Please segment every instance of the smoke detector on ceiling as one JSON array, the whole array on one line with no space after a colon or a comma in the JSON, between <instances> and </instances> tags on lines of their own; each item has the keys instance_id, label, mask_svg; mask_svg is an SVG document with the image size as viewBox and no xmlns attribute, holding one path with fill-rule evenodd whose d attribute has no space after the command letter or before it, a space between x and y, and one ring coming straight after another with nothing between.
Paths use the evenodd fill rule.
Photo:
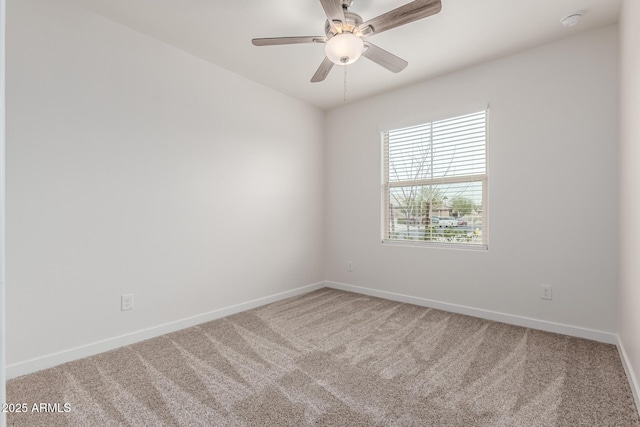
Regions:
<instances>
[{"instance_id":1,"label":"smoke detector on ceiling","mask_svg":"<svg viewBox=\"0 0 640 427\"><path fill-rule=\"evenodd\" d=\"M582 16L582 12L580 11L581 12L576 12L565 17L561 20L562 25L566 27L572 27L576 25L579 21Z\"/></svg>"}]
</instances>

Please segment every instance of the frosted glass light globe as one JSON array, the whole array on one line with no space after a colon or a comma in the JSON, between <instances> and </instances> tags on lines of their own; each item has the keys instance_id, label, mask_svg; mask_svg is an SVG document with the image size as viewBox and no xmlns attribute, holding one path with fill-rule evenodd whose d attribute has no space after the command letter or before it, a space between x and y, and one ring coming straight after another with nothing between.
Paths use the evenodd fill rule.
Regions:
<instances>
[{"instance_id":1,"label":"frosted glass light globe","mask_svg":"<svg viewBox=\"0 0 640 427\"><path fill-rule=\"evenodd\" d=\"M325 45L325 52L327 57L334 63L340 65L346 65L355 62L362 54L364 47L364 43L361 38L351 33L343 33L335 36L328 40Z\"/></svg>"}]
</instances>

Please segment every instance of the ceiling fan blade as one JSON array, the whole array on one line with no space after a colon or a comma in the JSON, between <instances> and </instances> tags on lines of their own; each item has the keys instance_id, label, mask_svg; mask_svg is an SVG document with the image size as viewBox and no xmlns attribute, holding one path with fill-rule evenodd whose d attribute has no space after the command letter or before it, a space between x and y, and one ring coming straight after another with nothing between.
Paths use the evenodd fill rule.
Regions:
<instances>
[{"instance_id":1,"label":"ceiling fan blade","mask_svg":"<svg viewBox=\"0 0 640 427\"><path fill-rule=\"evenodd\" d=\"M334 63L326 57L321 64L312 78L310 82L320 82L324 80L333 67Z\"/></svg>"},{"instance_id":2,"label":"ceiling fan blade","mask_svg":"<svg viewBox=\"0 0 640 427\"><path fill-rule=\"evenodd\" d=\"M404 60L375 45L365 41L366 48L362 55L385 68L395 73L402 71L409 64Z\"/></svg>"},{"instance_id":3,"label":"ceiling fan blade","mask_svg":"<svg viewBox=\"0 0 640 427\"><path fill-rule=\"evenodd\" d=\"M320 2L330 23L334 23L337 22L342 23L346 23L346 21L342 4L342 0L320 0Z\"/></svg>"},{"instance_id":4,"label":"ceiling fan blade","mask_svg":"<svg viewBox=\"0 0 640 427\"><path fill-rule=\"evenodd\" d=\"M441 0L415 0L400 7L399 7L361 24L359 28L365 35L369 35L373 33L377 34L390 29L433 15L441 11Z\"/></svg>"},{"instance_id":5,"label":"ceiling fan blade","mask_svg":"<svg viewBox=\"0 0 640 427\"><path fill-rule=\"evenodd\" d=\"M304 36L300 37L286 37L264 38L256 38L252 39L253 45L258 46L287 45L290 44L315 43L324 43L326 40L326 38L321 36Z\"/></svg>"}]
</instances>

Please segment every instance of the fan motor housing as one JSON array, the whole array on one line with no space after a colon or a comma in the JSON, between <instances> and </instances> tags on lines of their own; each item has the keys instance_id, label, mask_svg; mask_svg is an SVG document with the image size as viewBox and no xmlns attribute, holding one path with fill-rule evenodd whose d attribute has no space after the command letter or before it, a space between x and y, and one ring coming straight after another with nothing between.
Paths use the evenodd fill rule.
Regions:
<instances>
[{"instance_id":1,"label":"fan motor housing","mask_svg":"<svg viewBox=\"0 0 640 427\"><path fill-rule=\"evenodd\" d=\"M362 19L358 14L345 10L344 13L346 24L337 25L328 21L328 19L325 23L325 33L328 39L332 38L334 36L345 32L352 33L356 35L360 36L358 27L363 23Z\"/></svg>"}]
</instances>

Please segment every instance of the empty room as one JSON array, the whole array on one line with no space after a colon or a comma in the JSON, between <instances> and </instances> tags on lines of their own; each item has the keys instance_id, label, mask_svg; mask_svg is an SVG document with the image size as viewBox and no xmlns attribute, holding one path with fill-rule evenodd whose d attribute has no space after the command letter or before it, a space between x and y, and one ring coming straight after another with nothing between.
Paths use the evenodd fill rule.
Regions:
<instances>
[{"instance_id":1,"label":"empty room","mask_svg":"<svg viewBox=\"0 0 640 427\"><path fill-rule=\"evenodd\" d=\"M278 1L130 0L0 0L0 178L0 401L0 426L640 426L640 2L636 0L282 0Z\"/></svg>"}]
</instances>

